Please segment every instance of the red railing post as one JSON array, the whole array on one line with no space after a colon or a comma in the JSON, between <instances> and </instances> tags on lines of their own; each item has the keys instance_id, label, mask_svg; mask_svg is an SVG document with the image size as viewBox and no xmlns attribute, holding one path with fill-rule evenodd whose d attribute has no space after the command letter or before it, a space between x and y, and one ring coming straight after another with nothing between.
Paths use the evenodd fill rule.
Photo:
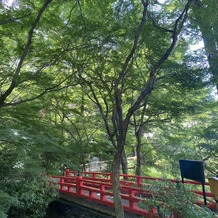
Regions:
<instances>
[{"instance_id":1,"label":"red railing post","mask_svg":"<svg viewBox=\"0 0 218 218\"><path fill-rule=\"evenodd\" d=\"M64 178L60 178L60 190L65 190L65 187L64 189L65 186L64 187L65 180Z\"/></svg>"},{"instance_id":2,"label":"red railing post","mask_svg":"<svg viewBox=\"0 0 218 218\"><path fill-rule=\"evenodd\" d=\"M139 176L137 176L137 185L138 187L142 187L142 178Z\"/></svg>"},{"instance_id":3,"label":"red railing post","mask_svg":"<svg viewBox=\"0 0 218 218\"><path fill-rule=\"evenodd\" d=\"M73 190L72 186L68 186L68 192L72 192L72 188Z\"/></svg>"},{"instance_id":4,"label":"red railing post","mask_svg":"<svg viewBox=\"0 0 218 218\"><path fill-rule=\"evenodd\" d=\"M101 196L101 200L104 201L106 200L105 191L105 186L106 185L102 184L100 186L101 195L99 196Z\"/></svg>"},{"instance_id":5,"label":"red railing post","mask_svg":"<svg viewBox=\"0 0 218 218\"><path fill-rule=\"evenodd\" d=\"M70 176L70 170L68 169L67 168L64 172L64 176L66 177Z\"/></svg>"},{"instance_id":6,"label":"red railing post","mask_svg":"<svg viewBox=\"0 0 218 218\"><path fill-rule=\"evenodd\" d=\"M95 192L93 190L89 190L89 195L92 199L93 198L95 197Z\"/></svg>"},{"instance_id":7,"label":"red railing post","mask_svg":"<svg viewBox=\"0 0 218 218\"><path fill-rule=\"evenodd\" d=\"M81 196L83 192L82 185L83 185L83 181L81 176L78 176L76 182L76 192L77 196Z\"/></svg>"},{"instance_id":8,"label":"red railing post","mask_svg":"<svg viewBox=\"0 0 218 218\"><path fill-rule=\"evenodd\" d=\"M129 198L130 196L129 202L129 206L134 209L135 208L137 208L137 205L135 201L135 191L131 189L129 189Z\"/></svg>"}]
</instances>

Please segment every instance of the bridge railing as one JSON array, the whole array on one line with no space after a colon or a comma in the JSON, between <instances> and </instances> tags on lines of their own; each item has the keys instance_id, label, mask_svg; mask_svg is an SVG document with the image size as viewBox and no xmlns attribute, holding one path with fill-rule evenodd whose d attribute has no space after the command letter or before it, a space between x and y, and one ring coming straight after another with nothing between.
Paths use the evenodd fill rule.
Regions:
<instances>
[{"instance_id":1,"label":"bridge railing","mask_svg":"<svg viewBox=\"0 0 218 218\"><path fill-rule=\"evenodd\" d=\"M60 176L52 176L52 181L58 185L58 188L61 193L73 196L75 197L84 198L93 202L107 206L114 207L113 193L112 189L113 187L112 183L108 182L102 182L101 179L98 181L99 178L92 177L72 176L68 177ZM124 210L131 213L140 215L141 216L145 216L149 218L157 218L158 216L154 207L149 210L141 209L139 206L140 199L138 197L138 193L145 193L145 191L142 191L140 188L127 186L121 186L121 197L123 205Z\"/></svg>"},{"instance_id":2,"label":"bridge railing","mask_svg":"<svg viewBox=\"0 0 218 218\"><path fill-rule=\"evenodd\" d=\"M53 180L59 187L60 192L77 197L81 197L97 202L97 203L109 206L114 207L112 188L112 173L96 172L80 172L79 174L75 171L65 170L65 176L52 176ZM139 203L141 200L139 196L151 197L153 195L149 189L151 181L167 181L178 184L182 181L170 179L172 180L169 180L144 176L138 176L122 174L120 175L121 193L121 197L123 202L123 206L125 211L148 217L158 217L157 213L154 207L148 210L140 209ZM209 201L207 206L215 211L215 202L213 198L213 194L209 192L209 185L206 181L206 192L207 200ZM195 190L193 192L200 196L204 196L201 190L201 183L192 181L187 181L186 179L185 184L195 186ZM202 198L195 204L201 205L204 203Z\"/></svg>"},{"instance_id":3,"label":"bridge railing","mask_svg":"<svg viewBox=\"0 0 218 218\"><path fill-rule=\"evenodd\" d=\"M120 174L120 182L121 184L126 185L138 187L142 187L146 185L146 184L149 185L149 181L166 181L171 182L176 184L181 183L181 180L177 179L169 179L157 178L145 176L140 176L124 174ZM108 182L112 183L112 173L106 172L80 172L80 176L85 177L89 177L97 181ZM198 195L203 197L203 193L201 190L202 183L198 182L189 180L185 180L184 183L190 186L195 186L196 190L192 191L194 192ZM209 185L209 181L205 183L206 191L206 197L210 199L208 200L210 201L214 196L210 191ZM77 171L66 170L65 172L65 176L69 177L70 176L74 176L79 175Z\"/></svg>"},{"instance_id":4,"label":"bridge railing","mask_svg":"<svg viewBox=\"0 0 218 218\"><path fill-rule=\"evenodd\" d=\"M170 179L156 178L145 176L139 176L122 174L119 176L122 178L128 178L127 183L131 182L130 181L138 187L145 187L145 185L149 186L150 185L150 181L156 181L169 182L179 185L183 182L182 181L178 179ZM204 205L204 194L202 190L202 183L195 181L189 180L185 180L184 182L185 186L189 186L190 190L194 193L199 197L197 202L196 200L195 204L200 206ZM205 181L205 188L206 192L205 193L207 201L207 207L214 211L216 211L216 202L214 196L214 194L212 194L210 188L208 180L206 183ZM125 180L121 180L121 181L123 184Z\"/></svg>"},{"instance_id":5,"label":"bridge railing","mask_svg":"<svg viewBox=\"0 0 218 218\"><path fill-rule=\"evenodd\" d=\"M81 172L69 170L68 169L64 171L66 172L64 173L66 177L75 176L80 176L93 179L94 180L109 182L113 183L112 182L112 173L106 172Z\"/></svg>"},{"instance_id":6,"label":"bridge railing","mask_svg":"<svg viewBox=\"0 0 218 218\"><path fill-rule=\"evenodd\" d=\"M166 181L178 184L179 183L181 183L181 180L177 179L169 179L157 178L146 176L140 176L124 174L120 174L120 181L121 185L133 186L138 187L149 186L149 181ZM96 181L108 182L112 183L112 173L106 172L80 172L80 175L84 177L89 177ZM195 203L199 205L204 205L203 196L202 188L202 184L199 182L188 180L183 181L187 185L192 186L195 188L191 188L197 195L203 197L199 199L199 201ZM208 202L207 206L214 211L216 207L214 199L214 195L210 192L209 183L210 182L206 182L205 185L206 190L205 194L208 201ZM78 173L77 171L67 170L66 169L65 174L67 176L77 175Z\"/></svg>"}]
</instances>

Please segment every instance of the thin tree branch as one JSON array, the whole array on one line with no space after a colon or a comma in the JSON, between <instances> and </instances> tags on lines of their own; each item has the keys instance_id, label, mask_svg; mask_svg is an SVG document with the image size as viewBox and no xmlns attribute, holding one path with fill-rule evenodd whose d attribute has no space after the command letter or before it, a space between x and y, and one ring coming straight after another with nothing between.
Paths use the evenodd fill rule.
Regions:
<instances>
[{"instance_id":1,"label":"thin tree branch","mask_svg":"<svg viewBox=\"0 0 218 218\"><path fill-rule=\"evenodd\" d=\"M115 84L115 87L119 87L117 86L119 85L121 80L123 80L127 72L127 70L129 63L133 57L136 51L138 44L139 39L144 26L147 20L146 17L147 17L147 13L148 1L144 2L146 1L142 0L143 8L143 13L142 17L141 22L135 35L133 46L123 65L121 73L118 78Z\"/></svg>"},{"instance_id":2,"label":"thin tree branch","mask_svg":"<svg viewBox=\"0 0 218 218\"><path fill-rule=\"evenodd\" d=\"M35 100L51 92L58 91L59 91L69 86L70 85L67 85L60 87L68 78L65 79L59 83L55 85L44 90L44 91L37 95L33 97L22 100L15 102L8 103L4 103L1 107L11 106L15 106L20 104L30 102Z\"/></svg>"},{"instance_id":3,"label":"thin tree branch","mask_svg":"<svg viewBox=\"0 0 218 218\"><path fill-rule=\"evenodd\" d=\"M0 96L0 107L3 106L4 103L6 99L12 92L17 85L17 78L20 73L23 63L25 59L28 54L30 47L32 43L33 35L37 25L39 23L40 19L41 18L43 13L46 9L49 4L52 0L46 0L44 4L39 11L36 18L33 23L30 29L28 34L28 38L26 44L24 48L24 50L21 56L14 74L11 84L7 90L6 89L5 93Z\"/></svg>"},{"instance_id":4,"label":"thin tree branch","mask_svg":"<svg viewBox=\"0 0 218 218\"><path fill-rule=\"evenodd\" d=\"M194 0L189 0L186 5L184 9L177 19L176 19L173 31L172 37L172 41L169 47L165 53L156 63L153 67L150 72L150 77L148 83L146 87L141 93L136 101L129 110L126 116L125 121L125 125L127 126L130 119L135 110L139 107L142 101L145 97L147 95L152 91L154 86L155 80L156 75L158 70L161 66L168 58L172 52L175 46L177 41L178 35L180 33L184 23L186 21L188 13L190 6L193 1Z\"/></svg>"},{"instance_id":5,"label":"thin tree branch","mask_svg":"<svg viewBox=\"0 0 218 218\"><path fill-rule=\"evenodd\" d=\"M9 18L6 20L2 20L0 21L0 25L4 25L11 22L17 21L26 17L30 16L32 14L29 13L20 17L13 18Z\"/></svg>"},{"instance_id":6,"label":"thin tree branch","mask_svg":"<svg viewBox=\"0 0 218 218\"><path fill-rule=\"evenodd\" d=\"M152 16L148 14L150 19L151 19L153 26L162 31L165 32L173 33L173 30L164 28L160 26L158 26L154 19L153 20Z\"/></svg>"}]
</instances>

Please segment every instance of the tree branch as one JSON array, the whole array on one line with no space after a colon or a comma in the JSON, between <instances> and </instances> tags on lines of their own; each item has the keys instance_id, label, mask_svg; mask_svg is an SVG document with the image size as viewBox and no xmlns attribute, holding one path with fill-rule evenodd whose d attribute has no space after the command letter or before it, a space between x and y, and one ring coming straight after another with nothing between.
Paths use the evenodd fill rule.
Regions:
<instances>
[{"instance_id":1,"label":"tree branch","mask_svg":"<svg viewBox=\"0 0 218 218\"><path fill-rule=\"evenodd\" d=\"M3 107L10 106L14 106L24 103L30 102L35 100L45 95L46 94L51 93L49 92L59 91L69 86L67 85L60 87L68 78L65 79L59 83L55 85L44 90L44 91L37 95L31 98L29 98L15 102L8 103L4 103L0 108Z\"/></svg>"},{"instance_id":2,"label":"tree branch","mask_svg":"<svg viewBox=\"0 0 218 218\"><path fill-rule=\"evenodd\" d=\"M169 47L165 53L156 63L153 67L150 72L150 77L148 83L146 87L141 93L138 98L129 110L126 116L125 120L125 124L126 126L130 119L135 110L137 110L140 105L142 101L153 89L157 72L161 66L168 58L172 52L175 46L177 41L178 35L180 33L184 23L186 21L188 13L190 6L193 1L194 0L188 0L188 1L184 9L177 19L176 20L174 25L172 37L172 41Z\"/></svg>"},{"instance_id":3,"label":"tree branch","mask_svg":"<svg viewBox=\"0 0 218 218\"><path fill-rule=\"evenodd\" d=\"M20 73L23 63L25 59L28 54L30 47L32 43L33 34L35 29L41 18L43 13L46 9L49 4L52 0L46 0L44 4L39 11L36 18L33 23L30 29L28 34L28 38L26 44L24 48L24 50L21 56L16 69L11 83L9 87L5 92L5 93L0 96L0 107L3 106L4 103L6 99L12 92L17 85L17 78Z\"/></svg>"},{"instance_id":4,"label":"tree branch","mask_svg":"<svg viewBox=\"0 0 218 218\"><path fill-rule=\"evenodd\" d=\"M123 65L121 73L118 78L115 84L115 87L119 87L117 86L119 85L121 80L123 81L124 78L127 72L127 69L130 62L134 55L137 48L139 39L144 26L147 20L146 17L147 17L147 13L148 1L144 2L146 1L142 0L143 8L143 13L142 17L141 22L135 35L133 46Z\"/></svg>"}]
</instances>

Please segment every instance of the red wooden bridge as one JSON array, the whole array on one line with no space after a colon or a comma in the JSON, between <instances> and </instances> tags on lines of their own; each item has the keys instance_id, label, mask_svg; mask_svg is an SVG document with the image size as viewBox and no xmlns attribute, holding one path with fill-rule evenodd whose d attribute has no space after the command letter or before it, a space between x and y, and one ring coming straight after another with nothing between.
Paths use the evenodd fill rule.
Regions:
<instances>
[{"instance_id":1,"label":"red wooden bridge","mask_svg":"<svg viewBox=\"0 0 218 218\"><path fill-rule=\"evenodd\" d=\"M103 205L114 209L114 205L112 189L112 174L104 172L81 172L79 176L77 171L65 170L65 176L52 176L52 182L56 184L58 188L60 193L60 197L69 200L72 198L80 199L92 202L94 202L98 205ZM149 188L152 181L166 181L166 179L148 177L146 176L138 176L122 174L120 176L120 188L124 211L128 213L134 214L142 217L153 218L158 218L159 216L156 207L144 209L140 207L140 203L146 198L151 198L153 194ZM200 205L204 205L203 198L203 192L199 190L201 190L201 183L192 181L185 181L185 183L191 186L194 185L195 188L193 192L198 196L202 196L196 204ZM207 207L215 211L216 209L216 203L214 199L214 195L210 191L208 182L205 183L206 189ZM167 180L169 182L174 183L178 185L178 180Z\"/></svg>"}]
</instances>

